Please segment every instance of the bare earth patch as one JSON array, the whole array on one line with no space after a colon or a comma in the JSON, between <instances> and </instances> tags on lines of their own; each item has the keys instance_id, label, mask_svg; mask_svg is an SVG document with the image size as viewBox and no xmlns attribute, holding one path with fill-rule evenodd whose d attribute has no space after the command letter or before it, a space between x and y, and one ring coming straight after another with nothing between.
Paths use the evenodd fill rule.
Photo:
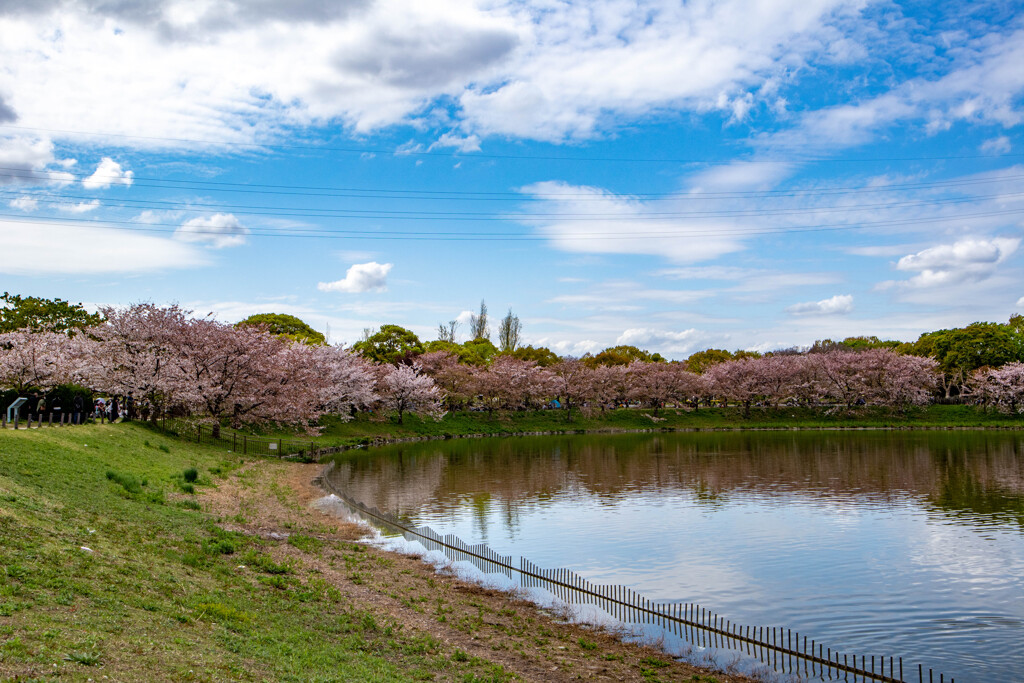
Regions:
<instances>
[{"instance_id":1,"label":"bare earth patch","mask_svg":"<svg viewBox=\"0 0 1024 683\"><path fill-rule=\"evenodd\" d=\"M317 511L311 505L325 494L312 483L322 466L257 460L220 478L215 489L204 489L201 499L205 509L221 518L221 527L274 540L268 551L275 562L290 564L299 581L323 580L335 588L344 601L408 632L433 639L455 661L474 658L498 665L521 681L601 680L616 681L751 681L738 675L707 671L675 660L654 649L624 642L612 633L561 621L529 602L503 592L487 589L435 571L417 558L385 551L354 542L365 534L364 528ZM438 673L438 680L445 680L449 674Z\"/></svg>"}]
</instances>

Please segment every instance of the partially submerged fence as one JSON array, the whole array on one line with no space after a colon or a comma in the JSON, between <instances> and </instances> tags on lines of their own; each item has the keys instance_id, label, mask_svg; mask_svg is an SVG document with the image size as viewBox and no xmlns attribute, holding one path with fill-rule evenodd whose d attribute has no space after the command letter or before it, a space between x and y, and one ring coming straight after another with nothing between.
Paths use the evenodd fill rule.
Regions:
<instances>
[{"instance_id":1,"label":"partially submerged fence","mask_svg":"<svg viewBox=\"0 0 1024 683\"><path fill-rule=\"evenodd\" d=\"M441 535L427 527L412 527L395 516L355 500L332 486L326 476L321 476L321 484L329 488L351 508L374 523L401 533L406 540L417 541L429 551L441 551L449 560L470 562L483 573L501 573L524 588L543 588L566 604L596 606L622 623L653 625L698 646L743 652L782 673L827 680L879 681L885 683L945 683L945 675L920 666L905 671L902 657L842 653L787 628L739 625L696 603L654 603L626 586L594 584L567 569L544 569L521 557L503 556L483 544L469 545L454 535Z\"/></svg>"}]
</instances>

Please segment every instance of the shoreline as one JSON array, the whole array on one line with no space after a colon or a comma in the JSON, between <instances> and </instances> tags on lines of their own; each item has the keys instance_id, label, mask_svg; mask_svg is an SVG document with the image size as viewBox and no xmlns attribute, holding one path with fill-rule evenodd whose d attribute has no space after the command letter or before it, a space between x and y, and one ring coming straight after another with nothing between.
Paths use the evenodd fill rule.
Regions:
<instances>
[{"instance_id":1,"label":"shoreline","mask_svg":"<svg viewBox=\"0 0 1024 683\"><path fill-rule=\"evenodd\" d=\"M707 683L747 683L751 678L682 662L650 647L624 641L619 633L577 625L506 592L487 589L436 570L421 559L356 542L367 530L318 511L312 504L326 494L312 483L322 465L229 453L135 424L0 432L0 565L8 569L0 574L0 680L67 678L71 680L261 680L496 681L701 681Z\"/></svg>"}]
</instances>

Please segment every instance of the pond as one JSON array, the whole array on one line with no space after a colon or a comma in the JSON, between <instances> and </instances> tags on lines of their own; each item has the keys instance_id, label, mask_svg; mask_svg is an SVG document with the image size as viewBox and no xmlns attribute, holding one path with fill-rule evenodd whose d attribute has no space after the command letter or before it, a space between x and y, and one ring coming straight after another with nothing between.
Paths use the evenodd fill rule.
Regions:
<instances>
[{"instance_id":1,"label":"pond","mask_svg":"<svg viewBox=\"0 0 1024 683\"><path fill-rule=\"evenodd\" d=\"M974 431L826 431L602 435L460 440L392 446L340 457L330 476L332 486L359 501L472 543L484 543L502 555L522 555L541 567L568 567L592 582L626 585L652 600L698 602L736 623L784 625L841 650L901 656L939 671L960 681L1024 680L1024 490L1024 432Z\"/></svg>"}]
</instances>

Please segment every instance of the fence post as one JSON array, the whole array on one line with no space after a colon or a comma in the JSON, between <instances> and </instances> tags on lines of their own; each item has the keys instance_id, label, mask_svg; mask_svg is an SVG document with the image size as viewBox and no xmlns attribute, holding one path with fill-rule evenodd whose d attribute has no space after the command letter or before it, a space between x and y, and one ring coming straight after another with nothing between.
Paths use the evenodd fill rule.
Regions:
<instances>
[{"instance_id":1,"label":"fence post","mask_svg":"<svg viewBox=\"0 0 1024 683\"><path fill-rule=\"evenodd\" d=\"M198 425L197 434L197 444L201 444L202 424Z\"/></svg>"},{"instance_id":2,"label":"fence post","mask_svg":"<svg viewBox=\"0 0 1024 683\"><path fill-rule=\"evenodd\" d=\"M233 441L232 444L232 450L233 452L237 451L237 433L233 433L232 436Z\"/></svg>"},{"instance_id":3,"label":"fence post","mask_svg":"<svg viewBox=\"0 0 1024 683\"><path fill-rule=\"evenodd\" d=\"M279 437L278 442L278 451L277 453L278 457L282 457L283 453L282 448L282 441Z\"/></svg>"},{"instance_id":4,"label":"fence post","mask_svg":"<svg viewBox=\"0 0 1024 683\"><path fill-rule=\"evenodd\" d=\"M243 454L247 454L247 436L243 434Z\"/></svg>"}]
</instances>

